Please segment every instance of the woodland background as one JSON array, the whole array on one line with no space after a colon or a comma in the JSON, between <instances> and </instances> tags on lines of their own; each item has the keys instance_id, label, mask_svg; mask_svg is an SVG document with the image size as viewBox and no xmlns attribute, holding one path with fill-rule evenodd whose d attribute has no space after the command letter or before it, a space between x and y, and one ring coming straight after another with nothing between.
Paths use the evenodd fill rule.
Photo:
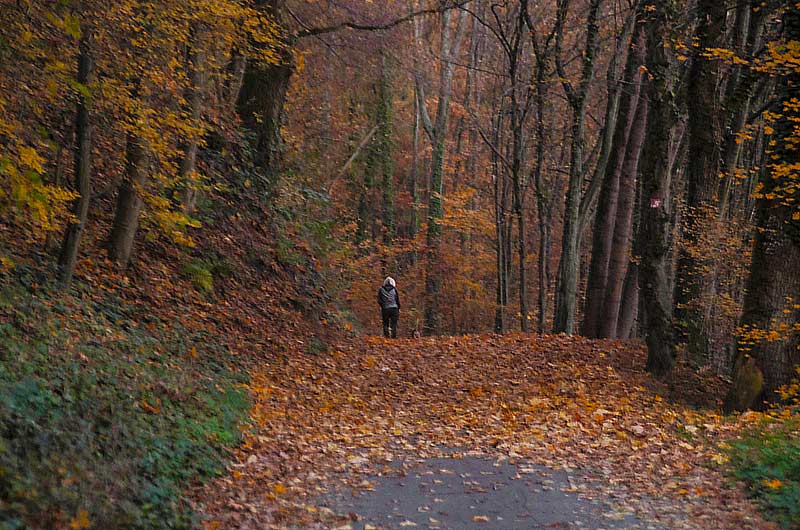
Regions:
<instances>
[{"instance_id":1,"label":"woodland background","mask_svg":"<svg viewBox=\"0 0 800 530\"><path fill-rule=\"evenodd\" d=\"M323 352L336 333L378 333L375 290L386 274L396 277L403 301L401 332L404 336L520 331L646 341L648 371L669 381L676 363L728 380L727 411L760 408L789 397L800 358L800 99L800 5L792 1L481 0L461 1L124 0L0 0L0 232L3 287L3 442L0 446L3 528L85 526L78 495L63 486L80 483L84 493L120 471L106 462L91 470L68 464L70 452L125 454L134 476L153 474L154 454L171 463L166 478L119 486L149 500L124 508L131 525L145 527L177 509L188 461L214 474L227 446L235 445L248 403L235 387L264 352L290 354L289 337L302 336L305 352ZM147 453L118 433L143 433L169 409L170 443L153 436ZM111 415L117 402L137 402L136 421ZM47 503L72 507L43 514L38 508ZM117 521L119 507L108 505L106 518ZM107 381L127 380L118 393ZM62 477L42 489L42 477Z\"/></svg>"}]
</instances>

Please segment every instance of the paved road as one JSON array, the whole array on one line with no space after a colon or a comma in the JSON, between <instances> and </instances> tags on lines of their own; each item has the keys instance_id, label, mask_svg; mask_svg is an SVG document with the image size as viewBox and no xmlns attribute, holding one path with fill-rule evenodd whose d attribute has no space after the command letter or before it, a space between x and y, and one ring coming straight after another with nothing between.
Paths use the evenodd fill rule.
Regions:
<instances>
[{"instance_id":1,"label":"paved road","mask_svg":"<svg viewBox=\"0 0 800 530\"><path fill-rule=\"evenodd\" d=\"M643 529L656 528L640 521L632 514L616 512L612 507L580 497L574 490L571 476L565 472L518 463L514 465L486 458L466 457L462 458L431 458L408 468L398 476L368 477L375 489L359 493L341 492L327 499L328 506L338 513L356 513L360 519L351 525L353 529L377 528L386 529L452 529L456 530L483 529L513 530L520 529Z\"/></svg>"}]
</instances>

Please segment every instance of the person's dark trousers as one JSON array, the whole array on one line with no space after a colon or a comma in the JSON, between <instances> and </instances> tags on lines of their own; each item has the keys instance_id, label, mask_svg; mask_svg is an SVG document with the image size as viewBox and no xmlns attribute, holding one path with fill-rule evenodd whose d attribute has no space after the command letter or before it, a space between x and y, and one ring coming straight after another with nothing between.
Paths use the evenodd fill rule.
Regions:
<instances>
[{"instance_id":1,"label":"person's dark trousers","mask_svg":"<svg viewBox=\"0 0 800 530\"><path fill-rule=\"evenodd\" d=\"M381 310L382 316L384 337L397 338L397 328L399 317L399 310L396 306L391 308L386 308Z\"/></svg>"}]
</instances>

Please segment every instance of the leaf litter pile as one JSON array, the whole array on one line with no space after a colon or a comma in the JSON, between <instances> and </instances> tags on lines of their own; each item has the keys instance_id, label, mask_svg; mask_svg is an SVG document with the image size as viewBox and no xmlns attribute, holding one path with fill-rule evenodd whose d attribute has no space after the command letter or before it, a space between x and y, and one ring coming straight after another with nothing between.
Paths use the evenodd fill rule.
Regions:
<instances>
[{"instance_id":1,"label":"leaf litter pile","mask_svg":"<svg viewBox=\"0 0 800 530\"><path fill-rule=\"evenodd\" d=\"M373 337L345 340L326 354L288 353L252 374L251 392L254 400L251 430L228 474L197 493L197 508L206 514L206 528L347 528L358 514L336 514L319 502L328 491L372 490L374 477L398 472L396 462L453 455L452 447L469 455L567 470L579 477L567 491L613 503L619 510L636 514L641 519L665 528L730 529L774 528L762 520L739 486L722 473L726 457L719 449L749 418L725 419L713 408L695 408L674 397L686 393L656 382L643 372L645 352L639 344L556 336L523 335L446 337L391 341ZM703 387L712 405L716 391L713 378L691 382L691 388Z\"/></svg>"}]
</instances>

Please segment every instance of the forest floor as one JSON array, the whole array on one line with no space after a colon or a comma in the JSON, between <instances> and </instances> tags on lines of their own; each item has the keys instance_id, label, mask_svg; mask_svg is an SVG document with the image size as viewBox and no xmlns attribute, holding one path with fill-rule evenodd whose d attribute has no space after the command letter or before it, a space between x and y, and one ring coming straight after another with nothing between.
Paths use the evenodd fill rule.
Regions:
<instances>
[{"instance_id":1,"label":"forest floor","mask_svg":"<svg viewBox=\"0 0 800 530\"><path fill-rule=\"evenodd\" d=\"M723 383L711 375L699 376L681 366L674 379L682 385L656 382L643 371L645 352L634 342L594 341L573 337L514 334L393 340L371 337L349 338L324 352L310 353L299 340L297 354L285 353L251 374L252 426L227 475L195 493L195 507L206 516L205 529L252 528L629 528L758 529L774 527L763 520L740 486L725 474L726 442L752 420L748 415L727 419L718 413Z\"/></svg>"}]
</instances>

